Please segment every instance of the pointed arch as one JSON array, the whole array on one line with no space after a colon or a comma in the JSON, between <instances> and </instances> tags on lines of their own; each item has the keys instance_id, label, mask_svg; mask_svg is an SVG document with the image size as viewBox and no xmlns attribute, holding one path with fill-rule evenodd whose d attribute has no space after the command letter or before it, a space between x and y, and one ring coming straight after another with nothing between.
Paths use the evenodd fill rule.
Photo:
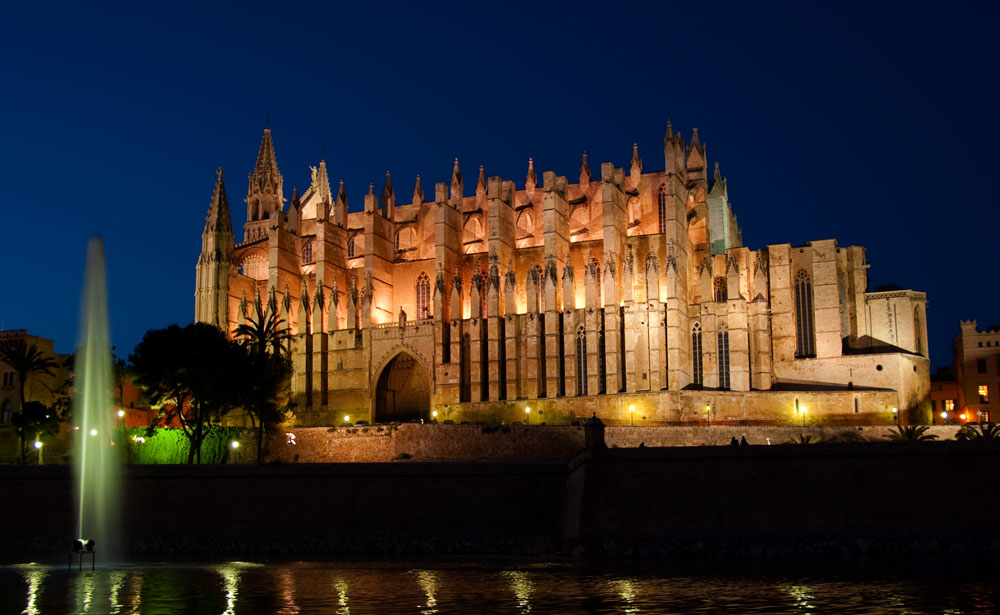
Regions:
<instances>
[{"instance_id":1,"label":"pointed arch","mask_svg":"<svg viewBox=\"0 0 1000 615\"><path fill-rule=\"evenodd\" d=\"M729 337L727 326L723 324L717 333L718 366L719 384L719 388L724 389L730 389L731 383Z\"/></svg>"},{"instance_id":2,"label":"pointed arch","mask_svg":"<svg viewBox=\"0 0 1000 615\"><path fill-rule=\"evenodd\" d=\"M715 302L721 302L723 303L727 301L728 288L727 279L724 277L719 276L714 278L713 283L714 298Z\"/></svg>"},{"instance_id":3,"label":"pointed arch","mask_svg":"<svg viewBox=\"0 0 1000 615\"><path fill-rule=\"evenodd\" d=\"M667 215L666 208L667 198L665 185L661 185L658 190L657 195L658 228L658 233L662 234L666 232Z\"/></svg>"},{"instance_id":4,"label":"pointed arch","mask_svg":"<svg viewBox=\"0 0 1000 615\"><path fill-rule=\"evenodd\" d=\"M402 350L393 354L382 366L376 379L373 414L373 422L404 422L417 419L430 420L430 383L427 370L420 360L408 352Z\"/></svg>"},{"instance_id":5,"label":"pointed arch","mask_svg":"<svg viewBox=\"0 0 1000 615\"><path fill-rule=\"evenodd\" d=\"M313 262L313 248L312 241L307 240L303 243L302 250L302 264L309 264Z\"/></svg>"},{"instance_id":6,"label":"pointed arch","mask_svg":"<svg viewBox=\"0 0 1000 615\"><path fill-rule=\"evenodd\" d=\"M692 326L691 335L692 361L692 373L693 381L696 386L703 386L703 370L702 347L702 329L700 323L696 323Z\"/></svg>"},{"instance_id":7,"label":"pointed arch","mask_svg":"<svg viewBox=\"0 0 1000 615\"><path fill-rule=\"evenodd\" d=\"M429 278L426 272L421 272L416 281L415 286L416 308L416 316L418 320L423 320L431 317L431 306L430 283Z\"/></svg>"},{"instance_id":8,"label":"pointed arch","mask_svg":"<svg viewBox=\"0 0 1000 615\"><path fill-rule=\"evenodd\" d=\"M584 396L588 394L587 385L587 352L586 331L582 325L577 329L576 342L577 364L577 396Z\"/></svg>"},{"instance_id":9,"label":"pointed arch","mask_svg":"<svg viewBox=\"0 0 1000 615\"><path fill-rule=\"evenodd\" d=\"M813 294L810 276L803 268L796 273L794 292L796 325L796 337L797 341L796 358L816 357L815 343L815 330L813 308Z\"/></svg>"}]
</instances>

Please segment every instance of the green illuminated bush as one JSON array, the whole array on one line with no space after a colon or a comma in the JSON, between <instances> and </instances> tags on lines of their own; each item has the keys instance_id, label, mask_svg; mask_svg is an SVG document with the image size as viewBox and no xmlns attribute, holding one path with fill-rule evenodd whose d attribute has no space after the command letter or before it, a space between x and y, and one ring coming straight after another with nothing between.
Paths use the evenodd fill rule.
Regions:
<instances>
[{"instance_id":1,"label":"green illuminated bush","mask_svg":"<svg viewBox=\"0 0 1000 615\"><path fill-rule=\"evenodd\" d=\"M190 444L190 440L182 430L173 428L117 428L115 432L115 441L123 444L120 450L123 463L149 465L172 464L183 464L187 462ZM238 427L211 426L202 443L201 458L203 464L212 464L227 463L231 454L230 441L251 440L253 431Z\"/></svg>"}]
</instances>

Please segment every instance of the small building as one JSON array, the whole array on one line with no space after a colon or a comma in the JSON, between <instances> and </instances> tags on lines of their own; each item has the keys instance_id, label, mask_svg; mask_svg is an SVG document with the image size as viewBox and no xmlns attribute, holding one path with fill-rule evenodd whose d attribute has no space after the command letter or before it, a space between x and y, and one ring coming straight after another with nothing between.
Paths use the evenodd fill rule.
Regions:
<instances>
[{"instance_id":1,"label":"small building","mask_svg":"<svg viewBox=\"0 0 1000 615\"><path fill-rule=\"evenodd\" d=\"M960 413L968 415L964 422L988 422L1000 409L1000 325L993 325L979 332L976 320L960 322L960 332L953 344L955 378L957 387L957 407ZM935 409L938 415L947 408Z\"/></svg>"},{"instance_id":2,"label":"small building","mask_svg":"<svg viewBox=\"0 0 1000 615\"><path fill-rule=\"evenodd\" d=\"M72 355L55 353L53 340L29 334L24 328L13 330L0 330L0 346L11 346L22 341L29 346L34 345L44 354L53 358L59 365L52 376L45 374L29 375L25 385L25 401L38 401L48 406L52 406L60 395L68 395L67 383L72 377ZM0 424L9 425L14 413L20 410L19 378L17 373L11 365L0 360Z\"/></svg>"}]
</instances>

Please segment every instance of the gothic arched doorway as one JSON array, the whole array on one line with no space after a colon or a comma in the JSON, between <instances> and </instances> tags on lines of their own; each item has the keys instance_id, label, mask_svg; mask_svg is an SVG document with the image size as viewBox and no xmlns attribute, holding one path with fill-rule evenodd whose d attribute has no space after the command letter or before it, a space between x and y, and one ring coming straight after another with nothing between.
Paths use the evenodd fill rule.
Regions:
<instances>
[{"instance_id":1,"label":"gothic arched doorway","mask_svg":"<svg viewBox=\"0 0 1000 615\"><path fill-rule=\"evenodd\" d=\"M378 379L375 394L374 422L406 422L416 419L430 420L430 400L429 381L425 370L414 357L406 353L400 353L386 364Z\"/></svg>"}]
</instances>

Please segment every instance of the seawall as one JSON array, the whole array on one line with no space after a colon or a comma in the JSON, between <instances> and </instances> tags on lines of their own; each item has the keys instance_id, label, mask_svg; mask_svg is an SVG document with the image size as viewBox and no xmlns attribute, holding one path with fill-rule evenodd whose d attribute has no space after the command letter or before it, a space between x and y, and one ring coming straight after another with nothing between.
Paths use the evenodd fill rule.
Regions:
<instances>
[{"instance_id":1,"label":"seawall","mask_svg":"<svg viewBox=\"0 0 1000 615\"><path fill-rule=\"evenodd\" d=\"M184 466L143 466L124 469L123 551L134 557L313 557L461 553L549 554L563 552L666 557L693 555L839 554L1000 551L1000 531L991 519L1000 502L994 478L1000 447L954 442L909 445L884 443L813 445L615 449L588 452L569 463L558 461L410 462L393 463ZM0 499L7 503L0 531L0 551L8 561L65 557L73 526L71 472L66 466L0 468Z\"/></svg>"}]
</instances>

